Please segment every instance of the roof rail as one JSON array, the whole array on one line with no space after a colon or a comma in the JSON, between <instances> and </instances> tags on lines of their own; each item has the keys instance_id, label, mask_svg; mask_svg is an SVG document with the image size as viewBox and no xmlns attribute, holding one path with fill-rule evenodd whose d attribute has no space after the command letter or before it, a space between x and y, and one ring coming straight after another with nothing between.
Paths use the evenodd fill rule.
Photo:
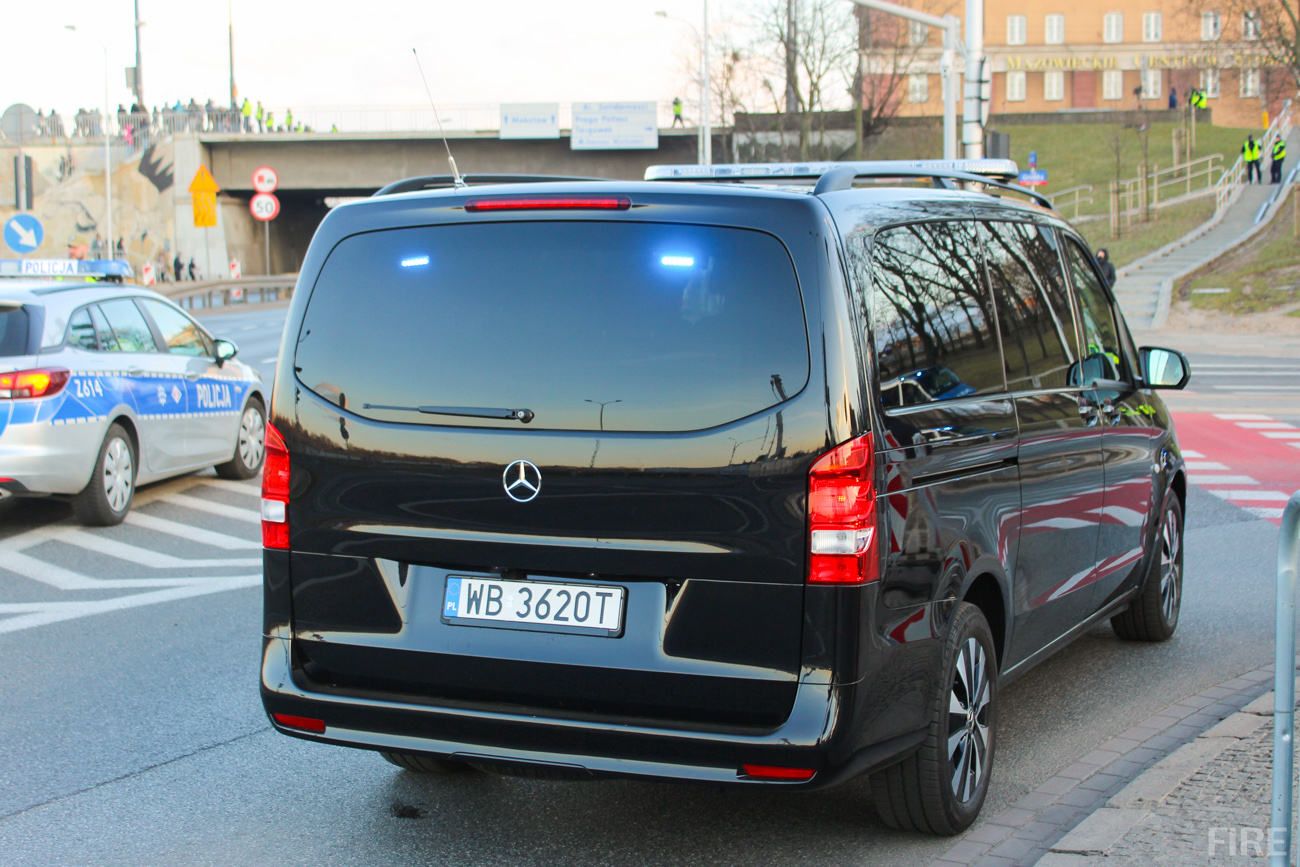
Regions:
<instances>
[{"instance_id":1,"label":"roof rail","mask_svg":"<svg viewBox=\"0 0 1300 867\"><path fill-rule=\"evenodd\" d=\"M861 178L934 178L936 186L953 189L953 181L973 182L1027 196L1043 207L1055 210L1047 196L1008 181L1020 175L1015 161L1000 159L975 160L921 160L702 165L660 165L647 168L644 179L663 181L731 181L815 179L814 195L851 188L854 180Z\"/></svg>"},{"instance_id":2,"label":"roof rail","mask_svg":"<svg viewBox=\"0 0 1300 867\"><path fill-rule=\"evenodd\" d=\"M577 181L606 181L610 179L566 176L483 174L463 174L460 179L466 184L472 186L499 184L512 184ZM395 182L377 191L373 196L378 196L452 187L456 186L456 179L451 175L436 175L410 178Z\"/></svg>"}]
</instances>

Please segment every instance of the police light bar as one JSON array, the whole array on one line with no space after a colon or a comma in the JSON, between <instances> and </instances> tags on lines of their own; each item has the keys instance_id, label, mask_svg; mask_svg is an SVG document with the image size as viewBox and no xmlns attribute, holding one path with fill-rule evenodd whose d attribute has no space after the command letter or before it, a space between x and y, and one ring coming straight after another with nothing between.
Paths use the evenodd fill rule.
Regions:
<instances>
[{"instance_id":1,"label":"police light bar","mask_svg":"<svg viewBox=\"0 0 1300 867\"><path fill-rule=\"evenodd\" d=\"M122 260L35 259L22 259L20 260L0 260L0 277L29 277L100 278L130 279L135 275L129 262Z\"/></svg>"},{"instance_id":2,"label":"police light bar","mask_svg":"<svg viewBox=\"0 0 1300 867\"><path fill-rule=\"evenodd\" d=\"M1015 180L1019 174L1017 162L1007 159L957 159L950 160L839 161L754 164L688 165L657 165L646 168L645 180L750 180L815 179L834 169L851 168L859 175L867 177L889 177L890 170L901 170L912 174L923 171L933 171L939 174L958 172L980 175L999 180Z\"/></svg>"}]
</instances>

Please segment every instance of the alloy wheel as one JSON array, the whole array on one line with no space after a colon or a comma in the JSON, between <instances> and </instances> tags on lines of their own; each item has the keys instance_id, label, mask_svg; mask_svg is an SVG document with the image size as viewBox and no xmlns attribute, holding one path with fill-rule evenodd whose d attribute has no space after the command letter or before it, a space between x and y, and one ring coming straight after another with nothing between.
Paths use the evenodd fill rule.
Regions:
<instances>
[{"instance_id":1,"label":"alloy wheel","mask_svg":"<svg viewBox=\"0 0 1300 867\"><path fill-rule=\"evenodd\" d=\"M1160 567L1160 588L1161 610L1166 623L1172 623L1178 614L1181 588L1180 574L1181 534L1176 514L1171 510L1166 513L1161 536Z\"/></svg>"},{"instance_id":2,"label":"alloy wheel","mask_svg":"<svg viewBox=\"0 0 1300 867\"><path fill-rule=\"evenodd\" d=\"M255 468L261 464L264 452L265 430L264 422L260 411L255 406L250 406L244 411L241 421L239 436L238 449L240 458L246 467Z\"/></svg>"},{"instance_id":3,"label":"alloy wheel","mask_svg":"<svg viewBox=\"0 0 1300 867\"><path fill-rule=\"evenodd\" d=\"M952 790L958 801L965 802L975 796L987 768L989 748L990 687L987 656L981 643L972 637L967 639L958 652L949 699L947 753L952 774L951 781Z\"/></svg>"},{"instance_id":4,"label":"alloy wheel","mask_svg":"<svg viewBox=\"0 0 1300 867\"><path fill-rule=\"evenodd\" d=\"M133 468L130 448L122 438L113 438L105 451L103 466L105 499L113 512L122 512L130 501L133 482Z\"/></svg>"}]
</instances>

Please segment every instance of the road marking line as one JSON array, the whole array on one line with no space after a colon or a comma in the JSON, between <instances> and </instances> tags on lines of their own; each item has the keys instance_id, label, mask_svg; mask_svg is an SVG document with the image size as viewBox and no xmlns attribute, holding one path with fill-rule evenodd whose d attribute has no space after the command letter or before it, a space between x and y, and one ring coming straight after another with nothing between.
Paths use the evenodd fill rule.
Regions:
<instances>
[{"instance_id":1,"label":"road marking line","mask_svg":"<svg viewBox=\"0 0 1300 867\"><path fill-rule=\"evenodd\" d=\"M1241 475L1219 475L1191 473L1191 481L1199 486L1222 485L1259 485L1258 481L1249 476Z\"/></svg>"},{"instance_id":2,"label":"road marking line","mask_svg":"<svg viewBox=\"0 0 1300 867\"><path fill-rule=\"evenodd\" d=\"M1221 463L1210 461L1188 461L1185 466L1189 471L1196 470L1207 470L1226 471L1231 468Z\"/></svg>"},{"instance_id":3,"label":"road marking line","mask_svg":"<svg viewBox=\"0 0 1300 867\"><path fill-rule=\"evenodd\" d=\"M1256 516L1267 519L1281 518L1284 512L1284 508L1266 507L1244 507L1246 511L1256 515Z\"/></svg>"},{"instance_id":4,"label":"road marking line","mask_svg":"<svg viewBox=\"0 0 1300 867\"><path fill-rule=\"evenodd\" d=\"M1300 430L1281 431L1271 430L1269 431L1260 431L1265 437L1273 439L1300 439Z\"/></svg>"},{"instance_id":5,"label":"road marking line","mask_svg":"<svg viewBox=\"0 0 1300 867\"><path fill-rule=\"evenodd\" d=\"M252 567L261 565L262 558L195 559L186 559L140 547L74 528L70 528L58 536L56 540L94 552L152 568Z\"/></svg>"},{"instance_id":6,"label":"road marking line","mask_svg":"<svg viewBox=\"0 0 1300 867\"><path fill-rule=\"evenodd\" d=\"M169 587L188 584L206 579L188 577L182 578L154 578L104 579L91 577L67 570L20 552L6 552L2 568L57 589L66 591L154 587Z\"/></svg>"},{"instance_id":7,"label":"road marking line","mask_svg":"<svg viewBox=\"0 0 1300 867\"><path fill-rule=\"evenodd\" d=\"M1265 415L1253 414L1225 413L1215 414L1215 417L1223 420L1236 421L1273 421L1272 417Z\"/></svg>"},{"instance_id":8,"label":"road marking line","mask_svg":"<svg viewBox=\"0 0 1300 867\"><path fill-rule=\"evenodd\" d=\"M1213 385L1212 387L1221 390L1255 392L1284 391L1300 391L1300 386L1273 386L1225 385Z\"/></svg>"},{"instance_id":9,"label":"road marking line","mask_svg":"<svg viewBox=\"0 0 1300 867\"><path fill-rule=\"evenodd\" d=\"M1286 422L1274 421L1244 421L1237 422L1237 426L1245 429L1258 430L1274 429L1297 430L1294 426Z\"/></svg>"},{"instance_id":10,"label":"road marking line","mask_svg":"<svg viewBox=\"0 0 1300 867\"><path fill-rule=\"evenodd\" d=\"M117 611L259 585L263 577L258 574L194 580L190 579L185 585L98 601L43 603L37 611L31 603L9 605L0 603L0 614L11 613L17 615L0 621L0 633L12 632L113 611Z\"/></svg>"},{"instance_id":11,"label":"road marking line","mask_svg":"<svg viewBox=\"0 0 1300 867\"><path fill-rule=\"evenodd\" d=\"M252 522L260 525L261 518L259 510L247 509L229 505L183 494L172 494L162 501L176 505L225 517Z\"/></svg>"},{"instance_id":12,"label":"road marking line","mask_svg":"<svg viewBox=\"0 0 1300 867\"><path fill-rule=\"evenodd\" d=\"M1182 450L1183 457L1187 460L1198 459L1202 459L1205 457L1202 453L1191 450Z\"/></svg>"},{"instance_id":13,"label":"road marking line","mask_svg":"<svg viewBox=\"0 0 1300 867\"><path fill-rule=\"evenodd\" d=\"M133 511L127 514L125 522L144 528L177 536L186 540L229 550L250 549L260 549L262 545L261 540L247 540L226 534L195 527L185 524Z\"/></svg>"},{"instance_id":14,"label":"road marking line","mask_svg":"<svg viewBox=\"0 0 1300 867\"><path fill-rule=\"evenodd\" d=\"M1289 494L1273 491L1230 490L1214 490L1210 492L1221 498L1229 500L1254 501L1279 501L1284 502L1289 499Z\"/></svg>"},{"instance_id":15,"label":"road marking line","mask_svg":"<svg viewBox=\"0 0 1300 867\"><path fill-rule=\"evenodd\" d=\"M235 492L260 499L260 481L236 481L217 478L202 478L199 483L222 489Z\"/></svg>"}]
</instances>

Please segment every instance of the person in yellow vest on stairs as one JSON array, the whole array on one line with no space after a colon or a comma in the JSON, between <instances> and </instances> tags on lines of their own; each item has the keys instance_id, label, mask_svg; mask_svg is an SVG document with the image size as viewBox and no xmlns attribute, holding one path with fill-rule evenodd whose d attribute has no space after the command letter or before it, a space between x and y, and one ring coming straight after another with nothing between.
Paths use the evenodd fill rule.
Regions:
<instances>
[{"instance_id":1,"label":"person in yellow vest on stairs","mask_svg":"<svg viewBox=\"0 0 1300 867\"><path fill-rule=\"evenodd\" d=\"M1262 175L1260 163L1262 158L1262 149L1259 143L1254 140L1253 135L1248 135L1247 141L1242 147L1242 157L1246 170L1246 178L1245 183L1251 183L1252 173L1256 182L1262 184Z\"/></svg>"},{"instance_id":2,"label":"person in yellow vest on stairs","mask_svg":"<svg viewBox=\"0 0 1300 867\"><path fill-rule=\"evenodd\" d=\"M1272 160L1270 168L1272 184L1280 184L1282 180L1283 165L1286 155L1286 144L1280 135L1275 137L1272 147L1271 154Z\"/></svg>"},{"instance_id":3,"label":"person in yellow vest on stairs","mask_svg":"<svg viewBox=\"0 0 1300 867\"><path fill-rule=\"evenodd\" d=\"M246 96L243 100L240 110L243 118L243 131L249 134L252 130L252 124L253 108L249 99Z\"/></svg>"}]
</instances>

